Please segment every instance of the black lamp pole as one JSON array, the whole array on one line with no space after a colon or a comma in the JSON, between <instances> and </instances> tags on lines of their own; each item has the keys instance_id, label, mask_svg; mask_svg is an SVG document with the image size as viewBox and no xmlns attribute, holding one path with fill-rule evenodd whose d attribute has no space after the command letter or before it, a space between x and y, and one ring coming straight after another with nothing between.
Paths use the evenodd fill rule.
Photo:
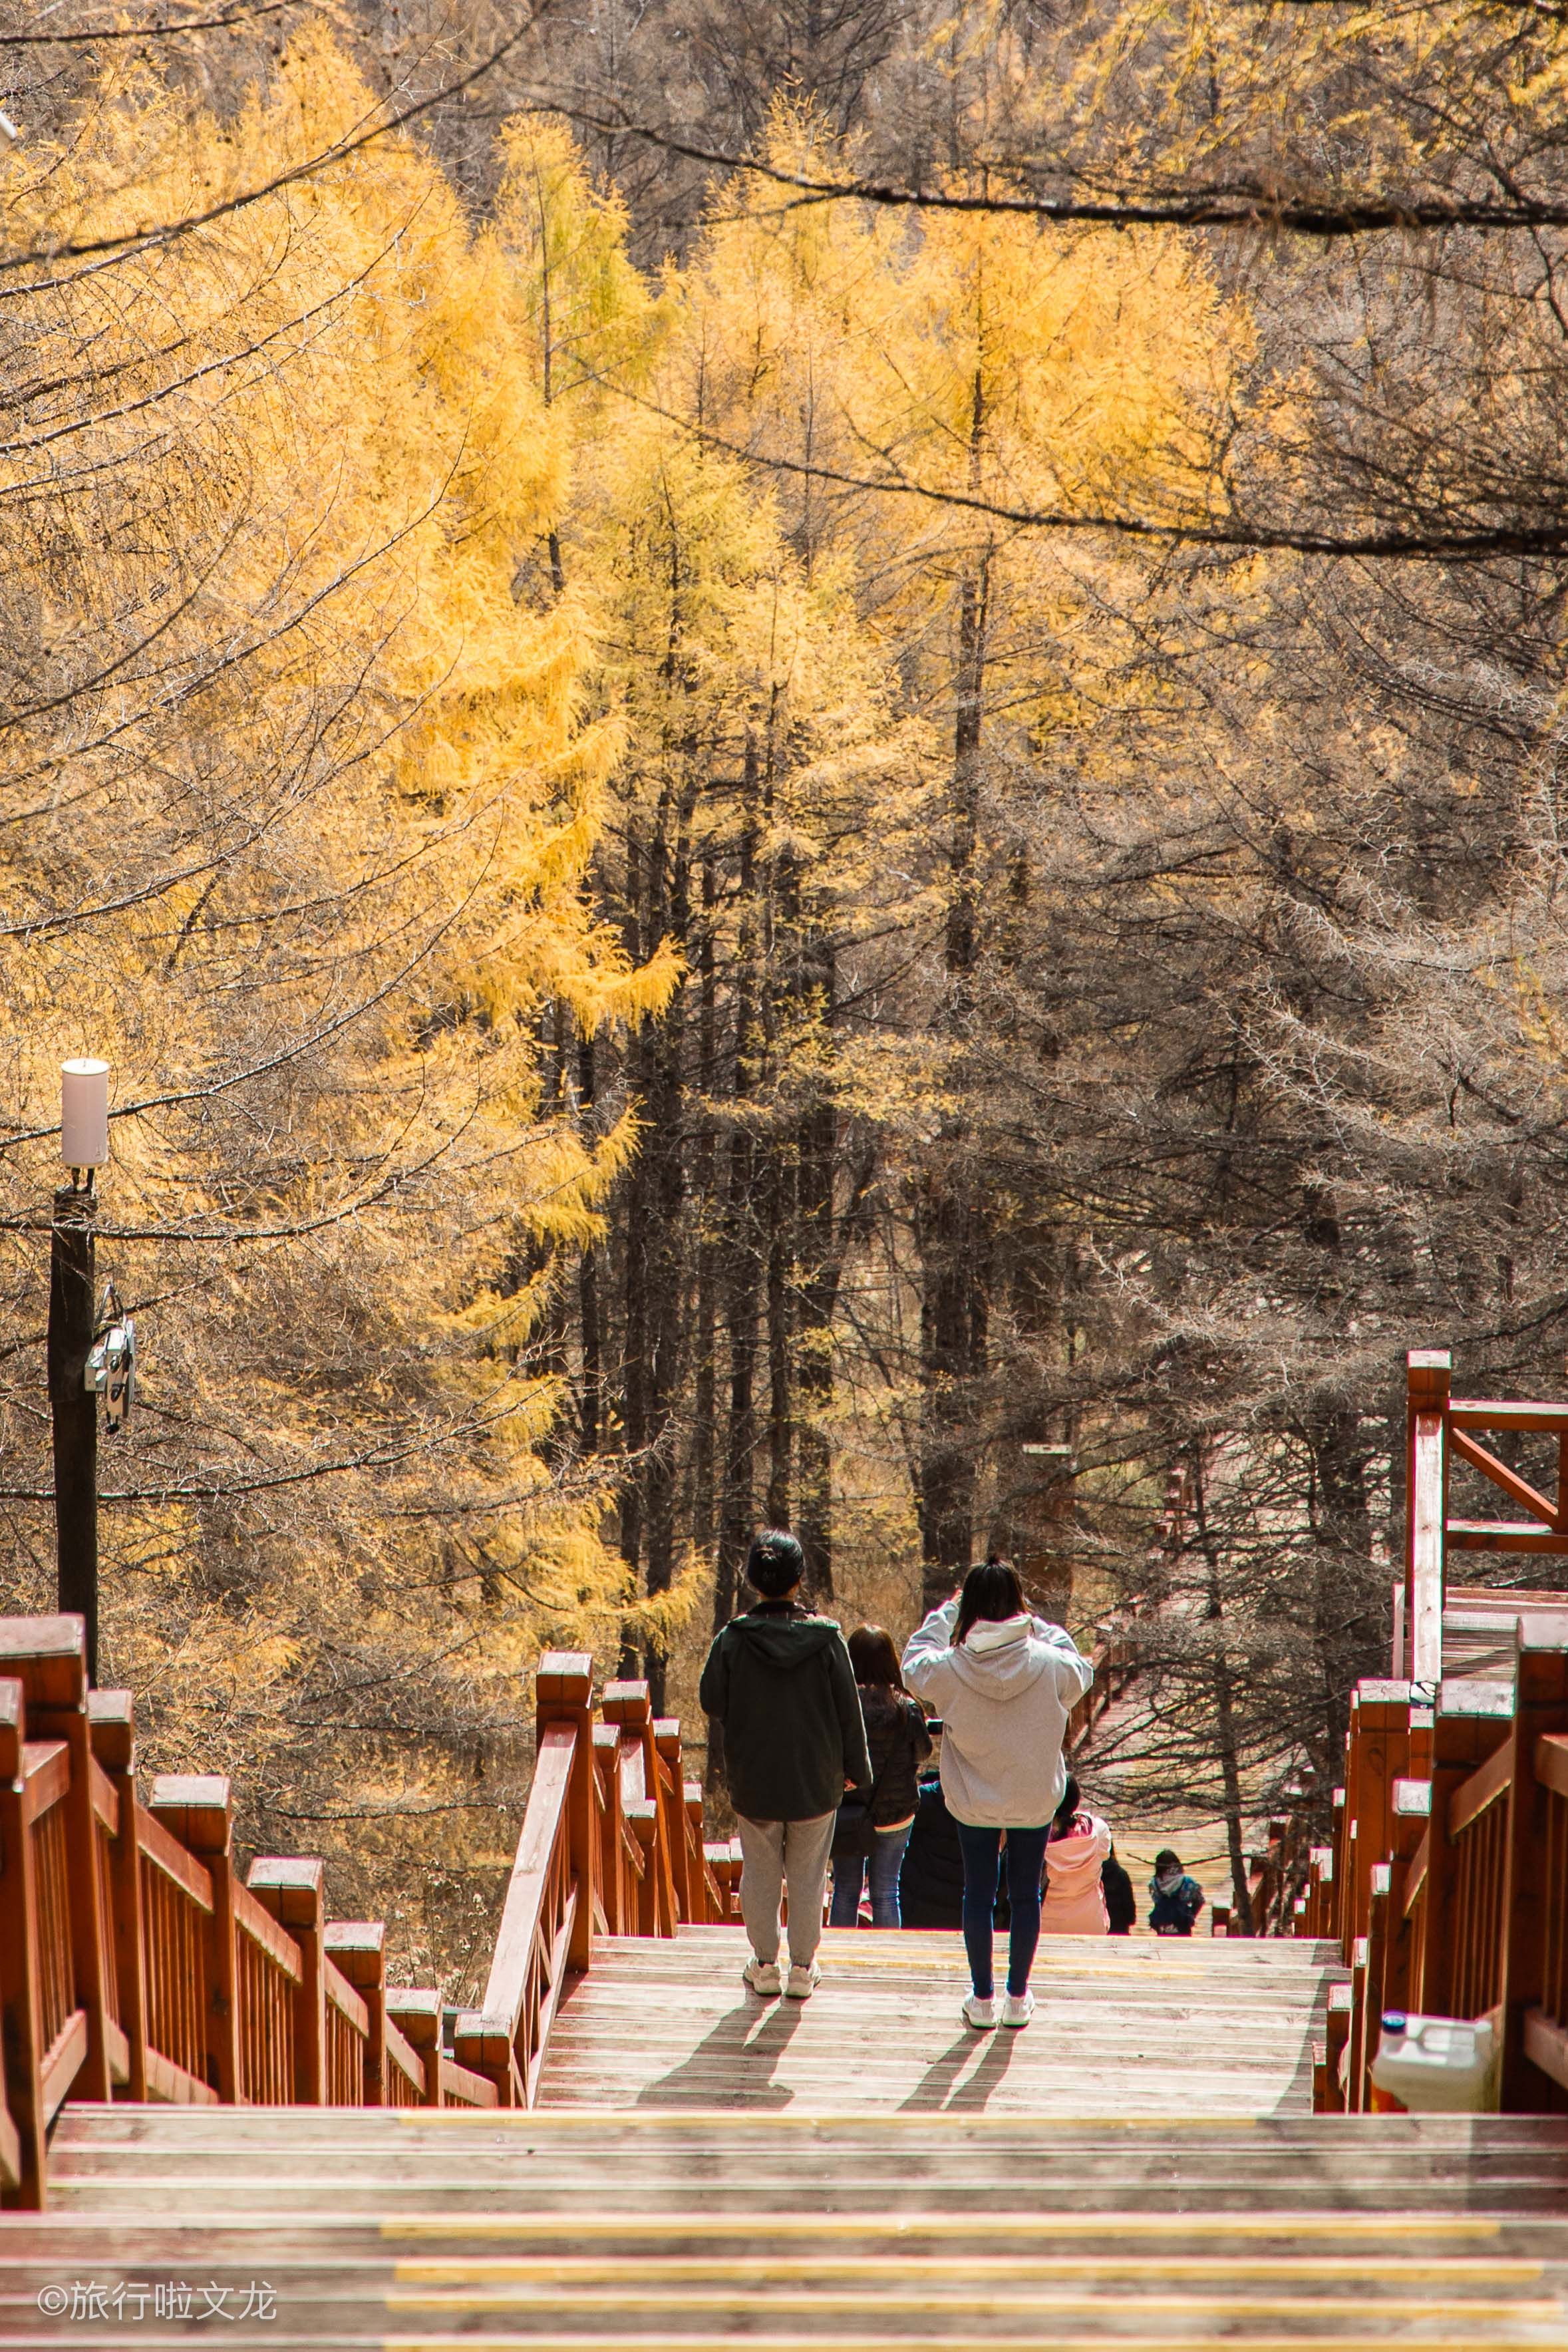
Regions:
<instances>
[{"instance_id":1,"label":"black lamp pole","mask_svg":"<svg viewBox=\"0 0 1568 2352\"><path fill-rule=\"evenodd\" d=\"M54 1198L47 1362L51 1412L57 1555L57 1604L60 1612L79 1614L85 1621L89 1683L98 1685L98 1397L85 1386L86 1367L94 1341L96 1287L94 1224L98 1209L89 1170L85 1186L74 1182L57 1189Z\"/></svg>"}]
</instances>

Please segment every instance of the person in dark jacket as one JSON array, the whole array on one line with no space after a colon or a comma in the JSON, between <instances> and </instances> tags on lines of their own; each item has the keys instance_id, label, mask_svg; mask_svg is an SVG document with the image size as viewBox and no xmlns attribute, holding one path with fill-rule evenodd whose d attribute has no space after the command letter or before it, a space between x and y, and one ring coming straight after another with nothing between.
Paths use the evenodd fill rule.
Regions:
<instances>
[{"instance_id":1,"label":"person in dark jacket","mask_svg":"<svg viewBox=\"0 0 1568 2352\"><path fill-rule=\"evenodd\" d=\"M906 1929L961 1930L964 1883L963 1863L956 1825L946 1808L937 1769L922 1773L918 1782L916 1809L904 1853L900 1880L901 1925ZM942 1733L939 1719L927 1723L927 1735L936 1741Z\"/></svg>"},{"instance_id":2,"label":"person in dark jacket","mask_svg":"<svg viewBox=\"0 0 1568 2352\"><path fill-rule=\"evenodd\" d=\"M1148 1885L1153 1901L1148 1921L1155 1935L1190 1937L1206 1898L1200 1885L1184 1873L1183 1864L1173 1850L1164 1849L1155 1857L1155 1874Z\"/></svg>"},{"instance_id":3,"label":"person in dark jacket","mask_svg":"<svg viewBox=\"0 0 1568 2352\"><path fill-rule=\"evenodd\" d=\"M1130 1875L1118 1860L1113 1844L1102 1866L1101 1877L1110 1932L1113 1936L1129 1934L1136 1921L1136 1901Z\"/></svg>"},{"instance_id":4,"label":"person in dark jacket","mask_svg":"<svg viewBox=\"0 0 1568 2352\"><path fill-rule=\"evenodd\" d=\"M872 1775L860 1700L849 1654L837 1622L811 1612L796 1597L805 1566L800 1542L784 1531L758 1534L750 1546L745 1576L762 1597L754 1608L732 1620L713 1642L700 1681L700 1703L722 1730L724 1761L742 1848L741 1907L753 1954L743 1974L752 1990L767 1997L808 1998L821 1979L816 1956L821 1931L824 1885L838 1804L849 1788L869 1793ZM789 1963L786 1979L779 1977L780 1894L788 1891Z\"/></svg>"},{"instance_id":5,"label":"person in dark jacket","mask_svg":"<svg viewBox=\"0 0 1568 2352\"><path fill-rule=\"evenodd\" d=\"M917 1804L917 1770L933 1750L924 1712L904 1689L896 1649L890 1635L881 1627L862 1625L849 1636L848 1646L865 1724L873 1781L869 1810L870 1852L845 1852L843 1839L836 1836L830 1927L855 1927L868 1867L873 1927L897 1928L900 1925L899 1874ZM865 1822L866 1811L856 1799L847 1808Z\"/></svg>"}]
</instances>

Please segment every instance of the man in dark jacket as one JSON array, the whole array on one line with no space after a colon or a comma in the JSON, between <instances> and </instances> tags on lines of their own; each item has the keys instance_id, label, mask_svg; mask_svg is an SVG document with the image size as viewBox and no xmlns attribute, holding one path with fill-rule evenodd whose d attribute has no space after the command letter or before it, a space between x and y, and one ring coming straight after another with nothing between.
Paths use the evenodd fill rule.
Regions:
<instances>
[{"instance_id":1,"label":"man in dark jacket","mask_svg":"<svg viewBox=\"0 0 1568 2352\"><path fill-rule=\"evenodd\" d=\"M790 1534L768 1530L753 1538L746 1577L762 1597L754 1608L731 1621L713 1643L700 1682L700 1704L722 1727L724 1759L742 1848L741 1906L753 1956L743 1974L758 1994L808 1998L821 1979L815 1957L821 1932L824 1889L837 1808L847 1788L870 1790L871 1773L861 1703L846 1646L836 1622L813 1614L795 1597L805 1568L800 1546ZM782 1983L778 1964L781 1937L780 1894L788 1890L789 1969Z\"/></svg>"}]
</instances>

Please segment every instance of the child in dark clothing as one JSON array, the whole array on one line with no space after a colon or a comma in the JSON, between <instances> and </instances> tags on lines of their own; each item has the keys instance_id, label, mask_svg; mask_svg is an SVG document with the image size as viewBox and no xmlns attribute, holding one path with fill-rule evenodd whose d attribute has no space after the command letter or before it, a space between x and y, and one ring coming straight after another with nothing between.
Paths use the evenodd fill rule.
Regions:
<instances>
[{"instance_id":1,"label":"child in dark clothing","mask_svg":"<svg viewBox=\"0 0 1568 2352\"><path fill-rule=\"evenodd\" d=\"M1185 1873L1180 1858L1169 1848L1155 1855L1154 1878L1148 1883L1153 1903L1148 1921L1155 1935L1190 1937L1205 1899L1201 1886Z\"/></svg>"},{"instance_id":2,"label":"child in dark clothing","mask_svg":"<svg viewBox=\"0 0 1568 2352\"><path fill-rule=\"evenodd\" d=\"M1113 1935L1128 1935L1135 1923L1136 1903L1130 1876L1116 1857L1113 1843L1102 1866L1101 1876L1110 1933Z\"/></svg>"}]
</instances>

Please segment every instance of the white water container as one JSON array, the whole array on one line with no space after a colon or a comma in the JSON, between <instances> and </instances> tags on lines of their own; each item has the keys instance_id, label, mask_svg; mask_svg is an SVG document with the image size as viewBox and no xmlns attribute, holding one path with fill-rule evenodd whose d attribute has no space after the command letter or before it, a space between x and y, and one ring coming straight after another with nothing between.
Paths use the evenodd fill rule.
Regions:
<instances>
[{"instance_id":1,"label":"white water container","mask_svg":"<svg viewBox=\"0 0 1568 2352\"><path fill-rule=\"evenodd\" d=\"M1389 2011L1383 2014L1378 2047L1371 2071L1372 2084L1413 2113L1473 2113L1497 2110L1499 2050L1491 2020L1463 2021Z\"/></svg>"}]
</instances>

